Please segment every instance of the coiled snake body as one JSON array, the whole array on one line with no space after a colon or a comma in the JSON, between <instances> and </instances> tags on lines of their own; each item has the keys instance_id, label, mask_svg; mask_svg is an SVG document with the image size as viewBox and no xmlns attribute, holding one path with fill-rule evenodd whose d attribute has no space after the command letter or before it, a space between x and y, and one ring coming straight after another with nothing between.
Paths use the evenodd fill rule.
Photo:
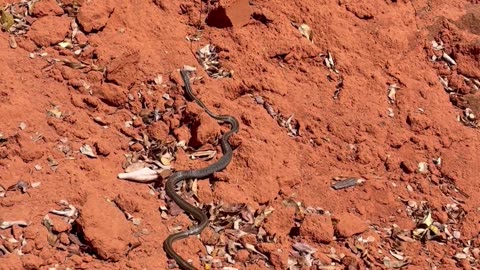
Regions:
<instances>
[{"instance_id":1,"label":"coiled snake body","mask_svg":"<svg viewBox=\"0 0 480 270\"><path fill-rule=\"evenodd\" d=\"M196 270L194 267L176 253L173 248L173 242L187 238L188 236L200 234L208 225L208 218L203 211L190 204L179 196L175 190L176 185L181 182L190 179L202 179L207 177L214 173L225 169L230 162L232 158L233 151L231 146L228 141L231 136L239 130L239 123L234 117L226 115L217 115L213 113L204 105L202 101L193 94L189 79L188 73L185 69L180 71L184 83L185 91L188 97L193 100L211 117L221 123L226 123L230 124L230 130L223 135L220 140L223 156L216 162L206 167L197 170L177 171L169 177L166 183L166 193L176 204L188 214L194 217L199 222L196 226L188 230L177 233L171 235L164 241L163 246L166 253L177 262L181 269L188 270Z\"/></svg>"}]
</instances>

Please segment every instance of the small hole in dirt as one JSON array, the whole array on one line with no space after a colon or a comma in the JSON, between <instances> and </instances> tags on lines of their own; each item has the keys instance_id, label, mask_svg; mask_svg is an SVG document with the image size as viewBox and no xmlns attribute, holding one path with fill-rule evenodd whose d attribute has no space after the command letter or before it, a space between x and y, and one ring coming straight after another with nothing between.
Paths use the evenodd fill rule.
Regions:
<instances>
[{"instance_id":1,"label":"small hole in dirt","mask_svg":"<svg viewBox=\"0 0 480 270\"><path fill-rule=\"evenodd\" d=\"M80 225L76 222L75 221L72 225L72 229L70 231L71 238L77 238L79 242L80 243L75 243L78 241L74 241L71 239L70 240L74 243L79 245L81 251L91 255L95 255L95 253L89 245L88 245L83 232Z\"/></svg>"},{"instance_id":2,"label":"small hole in dirt","mask_svg":"<svg viewBox=\"0 0 480 270\"><path fill-rule=\"evenodd\" d=\"M292 227L289 233L290 238L291 237L295 237L300 236L300 227Z\"/></svg>"},{"instance_id":3,"label":"small hole in dirt","mask_svg":"<svg viewBox=\"0 0 480 270\"><path fill-rule=\"evenodd\" d=\"M272 21L273 20L269 20L264 14L260 13L253 13L252 16L253 19L260 22L265 25L267 25L271 23Z\"/></svg>"}]
</instances>

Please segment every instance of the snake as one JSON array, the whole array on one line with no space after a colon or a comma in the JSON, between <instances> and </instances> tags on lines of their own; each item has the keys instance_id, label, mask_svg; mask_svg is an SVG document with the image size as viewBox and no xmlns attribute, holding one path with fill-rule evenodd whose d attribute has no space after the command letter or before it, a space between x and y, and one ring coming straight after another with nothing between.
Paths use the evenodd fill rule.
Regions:
<instances>
[{"instance_id":1,"label":"snake","mask_svg":"<svg viewBox=\"0 0 480 270\"><path fill-rule=\"evenodd\" d=\"M174 250L173 245L175 241L181 240L193 235L198 235L209 225L209 219L203 211L184 200L175 190L176 186L183 181L191 179L204 179L216 172L221 171L226 168L232 159L233 153L233 149L229 142L230 137L239 130L239 123L233 116L227 115L219 115L215 114L208 109L200 99L196 97L192 90L189 77L189 71L181 68L180 72L184 85L185 92L188 97L195 102L212 118L221 124L226 123L230 125L230 130L224 133L220 138L220 142L223 155L216 162L200 169L193 170L177 171L168 178L165 185L165 190L168 197L172 200L183 210L197 221L197 225L190 229L169 235L163 244L164 249L168 256L175 260L179 267L184 270L197 270L193 266L184 259Z\"/></svg>"}]
</instances>

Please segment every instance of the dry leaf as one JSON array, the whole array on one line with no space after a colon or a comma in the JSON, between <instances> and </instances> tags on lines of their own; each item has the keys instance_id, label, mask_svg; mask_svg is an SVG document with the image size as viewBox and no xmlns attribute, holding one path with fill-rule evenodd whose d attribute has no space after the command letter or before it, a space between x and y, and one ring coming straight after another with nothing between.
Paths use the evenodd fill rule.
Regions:
<instances>
[{"instance_id":1,"label":"dry leaf","mask_svg":"<svg viewBox=\"0 0 480 270\"><path fill-rule=\"evenodd\" d=\"M424 174L428 173L428 164L425 162L420 162L417 167L418 174L419 173Z\"/></svg>"},{"instance_id":2,"label":"dry leaf","mask_svg":"<svg viewBox=\"0 0 480 270\"><path fill-rule=\"evenodd\" d=\"M203 151L197 151L189 155L192 160L198 159L197 158L205 160L209 160L216 156L216 154L217 152L213 150L207 150Z\"/></svg>"},{"instance_id":3,"label":"dry leaf","mask_svg":"<svg viewBox=\"0 0 480 270\"><path fill-rule=\"evenodd\" d=\"M396 93L400 88L395 84L393 84L388 87L388 98L390 103L393 104L396 102Z\"/></svg>"},{"instance_id":4,"label":"dry leaf","mask_svg":"<svg viewBox=\"0 0 480 270\"><path fill-rule=\"evenodd\" d=\"M14 36L10 36L8 42L9 40L9 44L10 48L15 49L18 47L16 40Z\"/></svg>"},{"instance_id":5,"label":"dry leaf","mask_svg":"<svg viewBox=\"0 0 480 270\"><path fill-rule=\"evenodd\" d=\"M162 75L157 75L154 79L155 84L157 85L161 85L163 81L163 79Z\"/></svg>"},{"instance_id":6,"label":"dry leaf","mask_svg":"<svg viewBox=\"0 0 480 270\"><path fill-rule=\"evenodd\" d=\"M403 261L393 261L391 260L387 257L385 257L383 262L386 267L389 268L395 269L397 268L401 268L409 264L409 262Z\"/></svg>"},{"instance_id":7,"label":"dry leaf","mask_svg":"<svg viewBox=\"0 0 480 270\"><path fill-rule=\"evenodd\" d=\"M96 156L93 151L92 147L87 144L85 144L80 148L80 152L88 157L92 158L96 158Z\"/></svg>"},{"instance_id":8,"label":"dry leaf","mask_svg":"<svg viewBox=\"0 0 480 270\"><path fill-rule=\"evenodd\" d=\"M68 217L74 217L76 216L78 212L76 208L72 205L67 205L69 206L65 209L61 210L51 210L48 212L58 215Z\"/></svg>"},{"instance_id":9,"label":"dry leaf","mask_svg":"<svg viewBox=\"0 0 480 270\"><path fill-rule=\"evenodd\" d=\"M11 227L15 225L22 226L22 227L27 226L28 226L28 223L20 220L21 221L4 221L0 223L0 229L6 229Z\"/></svg>"},{"instance_id":10,"label":"dry leaf","mask_svg":"<svg viewBox=\"0 0 480 270\"><path fill-rule=\"evenodd\" d=\"M172 160L174 159L172 154L170 153L166 153L164 154L160 157L160 161L163 165L168 166L170 166Z\"/></svg>"},{"instance_id":11,"label":"dry leaf","mask_svg":"<svg viewBox=\"0 0 480 270\"><path fill-rule=\"evenodd\" d=\"M313 43L313 32L311 28L306 24L300 24L302 25L298 26L298 29L302 35L306 37L309 41Z\"/></svg>"},{"instance_id":12,"label":"dry leaf","mask_svg":"<svg viewBox=\"0 0 480 270\"><path fill-rule=\"evenodd\" d=\"M73 48L73 44L69 41L64 41L57 44L59 45L59 46L63 48L67 48L68 49Z\"/></svg>"},{"instance_id":13,"label":"dry leaf","mask_svg":"<svg viewBox=\"0 0 480 270\"><path fill-rule=\"evenodd\" d=\"M56 106L51 109L47 111L47 114L50 116L52 116L56 118L61 118L62 114L63 113L59 110L58 106Z\"/></svg>"},{"instance_id":14,"label":"dry leaf","mask_svg":"<svg viewBox=\"0 0 480 270\"><path fill-rule=\"evenodd\" d=\"M9 32L14 23L14 19L13 15L6 11L2 9L0 9L0 25L5 31Z\"/></svg>"},{"instance_id":15,"label":"dry leaf","mask_svg":"<svg viewBox=\"0 0 480 270\"><path fill-rule=\"evenodd\" d=\"M157 171L153 170L148 167L147 167L131 172L125 173L121 173L117 176L119 179L126 180L142 182L147 182L156 180L158 178L158 174Z\"/></svg>"}]
</instances>

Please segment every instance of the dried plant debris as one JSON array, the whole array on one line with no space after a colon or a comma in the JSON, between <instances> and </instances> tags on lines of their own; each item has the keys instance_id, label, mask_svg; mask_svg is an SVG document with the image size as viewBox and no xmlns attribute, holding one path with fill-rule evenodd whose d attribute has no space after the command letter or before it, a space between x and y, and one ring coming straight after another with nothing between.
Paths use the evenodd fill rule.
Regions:
<instances>
[{"instance_id":1,"label":"dried plant debris","mask_svg":"<svg viewBox=\"0 0 480 270\"><path fill-rule=\"evenodd\" d=\"M62 118L62 114L63 114L60 110L58 106L55 106L51 108L52 109L47 110L47 115L53 117L58 118L58 119Z\"/></svg>"},{"instance_id":2,"label":"dried plant debris","mask_svg":"<svg viewBox=\"0 0 480 270\"><path fill-rule=\"evenodd\" d=\"M280 126L286 128L288 131L288 135L292 137L295 137L300 136L299 130L300 128L300 124L298 120L294 119L294 114L293 114L287 118L285 117L276 110L270 103L266 101L261 96L257 96L255 97L254 98L256 103L263 106L269 115L274 119L275 119Z\"/></svg>"},{"instance_id":3,"label":"dried plant debris","mask_svg":"<svg viewBox=\"0 0 480 270\"><path fill-rule=\"evenodd\" d=\"M320 55L324 57L324 61L325 65L329 70L334 72L334 73L338 74L339 72L336 68L336 67L333 56L332 55L328 50L326 54L327 55Z\"/></svg>"},{"instance_id":4,"label":"dried plant debris","mask_svg":"<svg viewBox=\"0 0 480 270\"><path fill-rule=\"evenodd\" d=\"M348 178L336 177L333 179L336 181L332 186L332 188L336 190L343 189L351 187L356 186L365 182L365 179L359 178L351 178L353 177Z\"/></svg>"},{"instance_id":5,"label":"dried plant debris","mask_svg":"<svg viewBox=\"0 0 480 270\"><path fill-rule=\"evenodd\" d=\"M93 151L93 150L91 146L87 144L83 144L80 148L80 153L81 153L86 156L91 158L95 158L97 157Z\"/></svg>"},{"instance_id":6,"label":"dried plant debris","mask_svg":"<svg viewBox=\"0 0 480 270\"><path fill-rule=\"evenodd\" d=\"M477 118L476 116L470 108L465 108L462 112L462 113L458 118L458 120L468 127L479 128L480 128L480 122Z\"/></svg>"},{"instance_id":7,"label":"dried plant debris","mask_svg":"<svg viewBox=\"0 0 480 270\"><path fill-rule=\"evenodd\" d=\"M433 50L437 51L441 51L442 53L441 57L436 56L438 55L433 55L431 59L432 62L439 61L437 60L442 60L452 66L457 64L455 60L449 55L446 52L445 54L444 47L445 49L443 42L441 41L438 42L434 40L431 41Z\"/></svg>"},{"instance_id":8,"label":"dried plant debris","mask_svg":"<svg viewBox=\"0 0 480 270\"><path fill-rule=\"evenodd\" d=\"M446 227L438 222L435 222L432 217L430 211L428 211L421 223L418 224L416 229L413 230L412 234L414 239L425 241L427 240L438 239L444 239L442 233L443 232L445 231Z\"/></svg>"},{"instance_id":9,"label":"dried plant debris","mask_svg":"<svg viewBox=\"0 0 480 270\"><path fill-rule=\"evenodd\" d=\"M409 264L409 263L410 262L396 259L393 260L387 256L385 256L383 260L383 264L388 268L386 269L399 269L404 267Z\"/></svg>"},{"instance_id":10,"label":"dried plant debris","mask_svg":"<svg viewBox=\"0 0 480 270\"><path fill-rule=\"evenodd\" d=\"M302 24L298 24L294 22L291 22L292 26L296 27L301 34L311 42L314 43L313 40L313 31L311 28L311 27L304 23Z\"/></svg>"},{"instance_id":11,"label":"dried plant debris","mask_svg":"<svg viewBox=\"0 0 480 270\"><path fill-rule=\"evenodd\" d=\"M336 64L334 60L333 56L330 51L326 51L328 53L319 55L324 59L323 61L325 65L328 69L333 75L335 78L334 80L331 73L327 75L327 79L330 81L334 81L337 83L335 87L335 90L333 96L334 99L338 99L344 87L344 78L342 74L336 69Z\"/></svg>"},{"instance_id":12,"label":"dried plant debris","mask_svg":"<svg viewBox=\"0 0 480 270\"><path fill-rule=\"evenodd\" d=\"M218 48L212 44L208 44L201 48L197 52L197 59L209 76L217 79L221 78L232 77L234 71L230 70L225 70L222 66L219 60L218 52Z\"/></svg>"},{"instance_id":13,"label":"dried plant debris","mask_svg":"<svg viewBox=\"0 0 480 270\"><path fill-rule=\"evenodd\" d=\"M465 93L465 89L462 90L456 89L449 84L448 76L438 76L439 80L441 84L447 93L449 93L451 102L456 106L462 109L461 114L457 118L458 121L462 123L466 126L474 128L480 128L480 123L473 111L469 108L465 108L461 106L459 106L457 101L462 99L463 93ZM433 62L443 61L444 65L443 68L450 70L454 70L453 66L457 65L457 62L449 55L444 51L444 46L442 41L432 40L432 47L434 51L441 51L441 56L436 56L439 54L433 54L430 60ZM459 74L457 69L457 73L463 77L463 81L466 86L470 88L468 92L474 93L480 90L480 79L476 78L469 77L462 74Z\"/></svg>"},{"instance_id":14,"label":"dried plant debris","mask_svg":"<svg viewBox=\"0 0 480 270\"><path fill-rule=\"evenodd\" d=\"M29 4L25 1L23 1L19 4L8 4L5 8L0 10L0 23L3 30L12 34L17 35L22 35L26 33L30 27L30 23L25 19L28 15L29 10L24 8ZM25 10L22 14L20 10Z\"/></svg>"},{"instance_id":15,"label":"dried plant debris","mask_svg":"<svg viewBox=\"0 0 480 270\"><path fill-rule=\"evenodd\" d=\"M159 176L159 173L155 170L152 169L148 167L145 167L134 171L122 173L118 174L118 178L124 180L126 180L138 182L151 182L157 180Z\"/></svg>"},{"instance_id":16,"label":"dried plant debris","mask_svg":"<svg viewBox=\"0 0 480 270\"><path fill-rule=\"evenodd\" d=\"M58 201L58 205L62 208L59 210L50 210L49 212L53 214L61 216L66 217L68 223L72 223L77 219L79 214L77 208L72 205L65 200Z\"/></svg>"},{"instance_id":17,"label":"dried plant debris","mask_svg":"<svg viewBox=\"0 0 480 270\"><path fill-rule=\"evenodd\" d=\"M395 104L396 102L396 93L400 88L395 84L390 84L388 87L388 94L387 92L388 99L390 104Z\"/></svg>"},{"instance_id":18,"label":"dried plant debris","mask_svg":"<svg viewBox=\"0 0 480 270\"><path fill-rule=\"evenodd\" d=\"M273 211L272 207L267 206L254 212L244 204L235 204L229 205L217 204L219 205L211 204L207 206L210 219L211 220L210 227L213 231L201 239L205 245L208 255L201 259L207 267L222 269L227 264L235 264L235 259L237 252L242 252L249 253L245 263L253 263L261 260L268 264L270 258L258 249L257 245L261 243L276 243L277 240L275 236L269 236L262 227L264 221Z\"/></svg>"},{"instance_id":19,"label":"dried plant debris","mask_svg":"<svg viewBox=\"0 0 480 270\"><path fill-rule=\"evenodd\" d=\"M292 249L289 254L287 265L289 270L297 270L304 269L307 267L312 267L314 264L314 259L312 255L316 252L316 249L305 243L297 242L292 245Z\"/></svg>"},{"instance_id":20,"label":"dried plant debris","mask_svg":"<svg viewBox=\"0 0 480 270\"><path fill-rule=\"evenodd\" d=\"M31 188L35 188L39 186L40 184L39 182L29 183L25 181L21 180L16 183L12 185L7 188L6 189L4 193L4 197L6 196L6 192L13 191L20 191L22 194L27 193L29 196L28 189ZM1 192L1 187L0 190ZM1 194L0 196L1 198Z\"/></svg>"},{"instance_id":21,"label":"dried plant debris","mask_svg":"<svg viewBox=\"0 0 480 270\"><path fill-rule=\"evenodd\" d=\"M16 225L19 226L24 227L29 225L26 221L20 220L16 221L2 221L0 224L0 229L4 230Z\"/></svg>"}]
</instances>

